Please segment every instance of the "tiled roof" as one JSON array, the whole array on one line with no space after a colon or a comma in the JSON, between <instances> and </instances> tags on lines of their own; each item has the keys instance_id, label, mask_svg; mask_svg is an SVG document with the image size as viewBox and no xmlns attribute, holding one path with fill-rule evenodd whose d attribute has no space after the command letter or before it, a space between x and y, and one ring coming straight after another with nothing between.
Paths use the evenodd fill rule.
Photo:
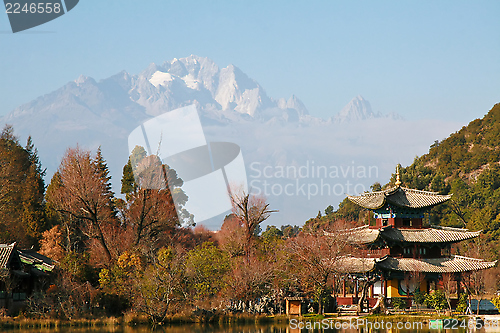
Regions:
<instances>
[{"instance_id":1,"label":"tiled roof","mask_svg":"<svg viewBox=\"0 0 500 333\"><path fill-rule=\"evenodd\" d=\"M431 192L412 189L397 186L387 190L363 194L358 196L347 196L351 201L367 209L378 209L384 206L386 202L392 204L402 207L415 208L431 207L451 199L451 195L441 195L436 192Z\"/></svg>"},{"instance_id":2,"label":"tiled roof","mask_svg":"<svg viewBox=\"0 0 500 333\"><path fill-rule=\"evenodd\" d=\"M473 271L494 267L497 261L491 262L487 262L481 259L477 259L459 256L452 256L448 258L423 259L403 258L394 258L389 256L377 262L377 266L386 270L390 270L412 272L437 273L449 273Z\"/></svg>"},{"instance_id":3,"label":"tiled roof","mask_svg":"<svg viewBox=\"0 0 500 333\"><path fill-rule=\"evenodd\" d=\"M347 242L357 244L369 244L375 242L380 237L389 241L397 242L420 243L453 243L478 237L481 231L472 232L465 229L436 226L431 226L430 228L416 229L402 229L387 227L380 229L370 229L367 225L356 228L338 231L334 233L324 232L328 236L345 236Z\"/></svg>"},{"instance_id":4,"label":"tiled roof","mask_svg":"<svg viewBox=\"0 0 500 333\"><path fill-rule=\"evenodd\" d=\"M376 264L377 258L360 258L349 256L344 256L335 261L335 266L339 272L344 273L365 273L374 270Z\"/></svg>"},{"instance_id":5,"label":"tiled roof","mask_svg":"<svg viewBox=\"0 0 500 333\"><path fill-rule=\"evenodd\" d=\"M49 272L53 270L55 266L55 262L51 259L36 252L32 250L18 250L19 256L22 262L28 264L32 265L36 268L42 271Z\"/></svg>"},{"instance_id":6,"label":"tiled roof","mask_svg":"<svg viewBox=\"0 0 500 333\"><path fill-rule=\"evenodd\" d=\"M381 230L377 229L370 229L368 225L365 225L360 227L349 229L337 231L332 233L328 232L324 232L325 235L339 237L337 236L345 237L345 241L349 243L358 244L367 244L375 242L379 236Z\"/></svg>"},{"instance_id":7,"label":"tiled roof","mask_svg":"<svg viewBox=\"0 0 500 333\"><path fill-rule=\"evenodd\" d=\"M8 265L14 249L16 245L16 243L11 243L13 244L0 244L0 269L4 269L8 268Z\"/></svg>"},{"instance_id":8,"label":"tiled roof","mask_svg":"<svg viewBox=\"0 0 500 333\"><path fill-rule=\"evenodd\" d=\"M387 228L382 231L381 236L388 240L400 242L421 243L452 243L478 237L481 231L471 232L466 229L452 228L448 227L432 226L433 227L421 229L405 229Z\"/></svg>"},{"instance_id":9,"label":"tiled roof","mask_svg":"<svg viewBox=\"0 0 500 333\"><path fill-rule=\"evenodd\" d=\"M55 266L55 262L49 258L42 255L32 250L22 250L16 248L16 242L11 244L0 244L0 269L12 269L11 261L14 255L16 262L32 265L35 268L41 271L49 272L53 270Z\"/></svg>"}]
</instances>

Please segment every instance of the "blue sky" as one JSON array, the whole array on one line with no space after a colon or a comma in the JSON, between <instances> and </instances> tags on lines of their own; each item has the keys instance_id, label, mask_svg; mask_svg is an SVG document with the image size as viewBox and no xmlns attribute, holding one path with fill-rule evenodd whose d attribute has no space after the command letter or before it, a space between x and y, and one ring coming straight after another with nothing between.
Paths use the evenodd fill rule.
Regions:
<instances>
[{"instance_id":1,"label":"blue sky","mask_svg":"<svg viewBox=\"0 0 500 333\"><path fill-rule=\"evenodd\" d=\"M0 115L4 115L17 106L56 89L83 74L99 80L124 70L136 75L151 62L162 63L175 57L179 58L194 54L211 58L222 68L232 63L261 84L271 98L288 97L295 94L303 101L312 115L326 118L336 113L355 96L360 94L370 101L375 111L399 113L408 119L432 118L466 123L485 114L500 98L500 1L238 1L82 0L73 10L56 20L24 32L12 35L6 14L0 14Z\"/></svg>"}]
</instances>

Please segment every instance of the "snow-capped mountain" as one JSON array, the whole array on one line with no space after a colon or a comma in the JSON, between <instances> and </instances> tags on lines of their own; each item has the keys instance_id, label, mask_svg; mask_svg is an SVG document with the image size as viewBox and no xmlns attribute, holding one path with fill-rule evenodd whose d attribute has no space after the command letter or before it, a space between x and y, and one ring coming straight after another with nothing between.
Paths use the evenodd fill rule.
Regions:
<instances>
[{"instance_id":1,"label":"snow-capped mountain","mask_svg":"<svg viewBox=\"0 0 500 333\"><path fill-rule=\"evenodd\" d=\"M31 134L49 179L57 168L66 149L77 145L94 150L100 145L111 171L114 191L119 193L122 170L128 159L128 137L132 130L150 118L187 105L195 104L198 108L207 142L224 141L239 144L243 153L250 187L266 196L273 208L280 211L271 223L300 224L330 204L334 205L344 198L344 193L355 194L362 192L375 182L390 174L397 163L411 162L415 155L424 153L432 142L449 134L454 127L436 122L400 126L402 120L396 116L386 116L373 112L369 102L360 96L353 99L338 115L327 120L310 115L305 105L294 95L287 99L269 97L259 84L235 66L231 65L221 69L211 59L194 56L168 61L160 65L152 64L139 74L133 75L124 71L99 81L82 76L58 89L17 108L3 118L2 123L11 124L22 142ZM391 128L394 136L402 139L395 142L379 135L378 128ZM423 128L421 131L406 132L407 127ZM381 159L387 151L391 151L391 159ZM370 174L362 173L366 169L377 171ZM299 177L293 175L293 170L300 171ZM422 132L428 132L429 140Z\"/></svg>"},{"instance_id":2,"label":"snow-capped mountain","mask_svg":"<svg viewBox=\"0 0 500 333\"><path fill-rule=\"evenodd\" d=\"M152 64L136 77L130 77L130 81L124 83L132 100L145 108L146 113L152 117L167 111L191 104L197 104L207 117L221 121L224 117L237 117L234 112L257 119L266 120L276 116L285 122L288 118L288 113L291 111L298 115L308 114L307 109L294 95L289 103L282 104L281 100L276 101L269 97L261 86L254 80L250 78L237 67L233 65L220 69L212 60L192 55L186 58L174 59L161 65ZM274 110L269 114L265 114L268 109ZM281 110L280 114L276 114L275 109Z\"/></svg>"},{"instance_id":3,"label":"snow-capped mountain","mask_svg":"<svg viewBox=\"0 0 500 333\"><path fill-rule=\"evenodd\" d=\"M367 120L376 118L380 118L403 119L396 113L392 113L385 115L379 112L378 113L374 113L371 106L369 102L360 95L359 95L354 98L336 115L329 120L334 123L338 123L355 122Z\"/></svg>"},{"instance_id":4,"label":"snow-capped mountain","mask_svg":"<svg viewBox=\"0 0 500 333\"><path fill-rule=\"evenodd\" d=\"M13 125L16 132L23 138L31 135L39 150L49 174L55 170L66 148L78 144L93 149L102 144L104 153L108 152L108 162L119 170L126 159L127 153L126 141L130 131L147 119L180 107L193 104L197 106L205 124L218 125L225 125L237 122L282 123L296 122L309 113L302 102L293 94L288 100L281 98L276 100L269 97L261 86L235 66L231 65L221 69L210 59L192 55L185 58L171 60L160 65L152 64L136 76L124 71L97 82L93 78L82 76L58 89L17 108L3 118L1 122Z\"/></svg>"}]
</instances>

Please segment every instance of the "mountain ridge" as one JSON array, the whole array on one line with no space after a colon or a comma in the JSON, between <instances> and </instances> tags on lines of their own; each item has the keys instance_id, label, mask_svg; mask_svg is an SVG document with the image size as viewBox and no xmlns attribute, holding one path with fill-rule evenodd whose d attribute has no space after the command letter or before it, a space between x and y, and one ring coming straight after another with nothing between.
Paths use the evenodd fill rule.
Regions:
<instances>
[{"instance_id":1,"label":"mountain ridge","mask_svg":"<svg viewBox=\"0 0 500 333\"><path fill-rule=\"evenodd\" d=\"M428 133L441 133L449 128L456 129L456 124L422 121L402 126L399 119L371 117L364 120L338 124L311 115L302 101L295 95L285 98L270 98L261 86L235 66L228 66L221 78L221 69L211 59L192 56L168 61L160 65L150 64L139 75L122 71L98 81L90 77L82 75L51 92L22 105L2 118L2 122L12 124L17 135L26 139L31 134L49 178L55 172L66 149L78 145L85 149L95 150L100 146L111 170L114 191L119 192L122 169L128 158L128 136L133 129L152 117L186 105L196 104L207 142L223 141L237 143L243 152L249 181L256 180L262 185L266 179L257 179L259 173L249 167L254 162L260 167L300 166L311 165L351 165L355 159L358 165L379 165L381 174L387 174L386 170L393 161L379 161L382 149L391 149L394 155L401 154L407 160L408 148L400 149L403 144L411 144L417 152L429 145L423 134L416 137L405 135L397 147L378 135L377 129L390 126L398 137L403 137L404 128L408 126L420 126ZM307 216L307 209L319 204L307 196L303 197L299 183L297 195L292 197L269 197L270 203L283 212L281 219L295 219L299 216ZM361 178L356 180L360 185L360 189L369 187L370 179ZM278 188L286 185L287 179L268 180ZM333 199L327 194L318 195L315 200L324 201ZM327 178L330 187L344 180ZM161 72L157 80L150 81L156 72Z\"/></svg>"}]
</instances>

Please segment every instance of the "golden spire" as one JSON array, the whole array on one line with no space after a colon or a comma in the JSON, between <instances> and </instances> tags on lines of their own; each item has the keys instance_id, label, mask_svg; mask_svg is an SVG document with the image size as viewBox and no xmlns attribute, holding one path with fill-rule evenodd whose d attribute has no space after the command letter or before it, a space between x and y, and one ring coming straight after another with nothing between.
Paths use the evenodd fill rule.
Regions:
<instances>
[{"instance_id":1,"label":"golden spire","mask_svg":"<svg viewBox=\"0 0 500 333\"><path fill-rule=\"evenodd\" d=\"M396 176L396 180L395 184L398 188L401 184L400 175L400 171L399 164L397 165Z\"/></svg>"}]
</instances>

